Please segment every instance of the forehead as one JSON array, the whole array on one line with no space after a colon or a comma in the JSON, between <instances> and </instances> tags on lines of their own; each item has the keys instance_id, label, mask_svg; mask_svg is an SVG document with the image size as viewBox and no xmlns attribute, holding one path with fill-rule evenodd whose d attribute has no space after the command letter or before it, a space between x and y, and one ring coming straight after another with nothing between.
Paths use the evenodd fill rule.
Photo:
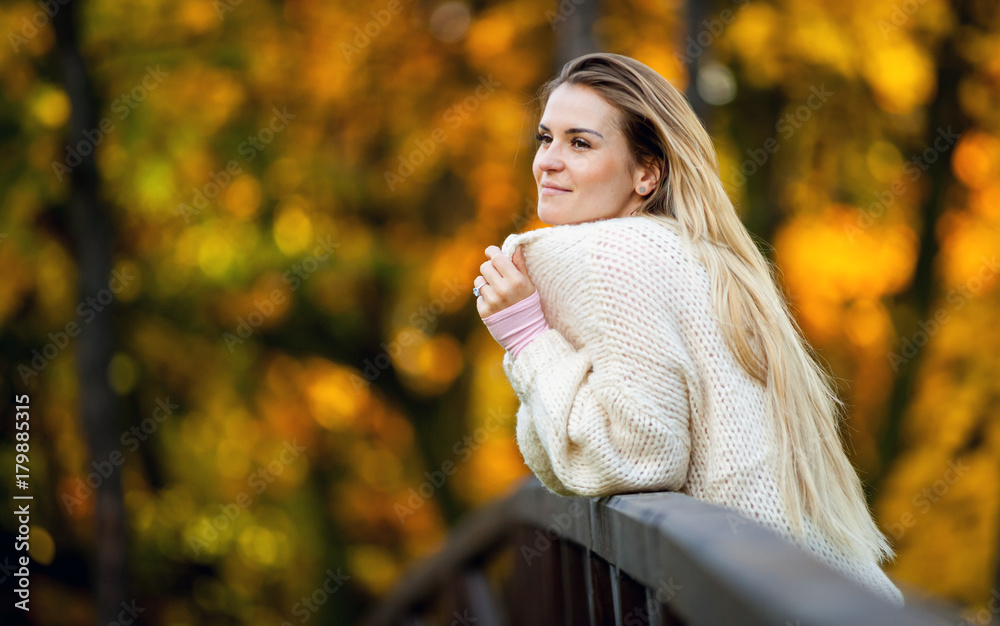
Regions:
<instances>
[{"instance_id":1,"label":"forehead","mask_svg":"<svg viewBox=\"0 0 1000 626\"><path fill-rule=\"evenodd\" d=\"M601 97L596 91L589 87L564 83L555 89L548 100L540 123L554 130L562 130L566 128L585 127L604 133L613 129L616 110Z\"/></svg>"}]
</instances>

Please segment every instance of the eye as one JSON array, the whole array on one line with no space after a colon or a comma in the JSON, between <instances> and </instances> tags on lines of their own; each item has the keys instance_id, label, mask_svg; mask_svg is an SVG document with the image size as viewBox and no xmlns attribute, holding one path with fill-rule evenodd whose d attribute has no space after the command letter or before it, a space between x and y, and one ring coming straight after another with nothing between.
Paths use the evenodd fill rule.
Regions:
<instances>
[{"instance_id":1,"label":"eye","mask_svg":"<svg viewBox=\"0 0 1000 626\"><path fill-rule=\"evenodd\" d=\"M535 138L538 141L543 143L547 143L551 141L551 139L548 135L544 135L536 133Z\"/></svg>"},{"instance_id":2,"label":"eye","mask_svg":"<svg viewBox=\"0 0 1000 626\"><path fill-rule=\"evenodd\" d=\"M582 138L578 137L573 139L572 144L575 147L585 149L591 147L589 143Z\"/></svg>"}]
</instances>

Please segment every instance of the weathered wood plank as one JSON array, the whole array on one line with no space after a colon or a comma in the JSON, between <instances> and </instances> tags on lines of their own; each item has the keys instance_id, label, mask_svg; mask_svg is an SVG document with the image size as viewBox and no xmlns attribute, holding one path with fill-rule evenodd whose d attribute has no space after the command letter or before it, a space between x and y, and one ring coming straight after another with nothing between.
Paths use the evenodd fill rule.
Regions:
<instances>
[{"instance_id":1,"label":"weathered wood plank","mask_svg":"<svg viewBox=\"0 0 1000 626\"><path fill-rule=\"evenodd\" d=\"M461 579L467 606L472 619L466 620L470 623L474 623L478 626L503 626L507 624L506 612L496 596L494 591L482 570L478 568L472 568L465 571Z\"/></svg>"},{"instance_id":2,"label":"weathered wood plank","mask_svg":"<svg viewBox=\"0 0 1000 626\"><path fill-rule=\"evenodd\" d=\"M616 624L616 614L609 563L591 551L589 562L589 569L592 582L593 604L593 614L595 626L610 626Z\"/></svg>"},{"instance_id":3,"label":"weathered wood plank","mask_svg":"<svg viewBox=\"0 0 1000 626\"><path fill-rule=\"evenodd\" d=\"M566 626L575 626L589 623L589 600L586 591L585 570L587 559L585 549L578 545L568 541L561 541L560 547L564 585L563 603L565 618L562 623Z\"/></svg>"},{"instance_id":4,"label":"weathered wood plank","mask_svg":"<svg viewBox=\"0 0 1000 626\"><path fill-rule=\"evenodd\" d=\"M650 622L650 616L651 610L647 608L646 601L647 588L643 585L623 572L617 571L620 605L619 610L620 622L626 626L647 626Z\"/></svg>"},{"instance_id":5,"label":"weathered wood plank","mask_svg":"<svg viewBox=\"0 0 1000 626\"><path fill-rule=\"evenodd\" d=\"M598 499L557 497L530 476L511 497L469 516L452 534L444 550L412 568L366 623L374 625L399 623L450 585L460 573L504 547L513 548L513 566L503 598L512 624L616 624L632 618L653 624L780 624L937 626L962 622L957 614L943 606L939 612L917 607L898 608L856 584L766 528L746 519L735 533L730 522L735 512L677 493L631 494ZM645 604L641 618L636 609L643 604L643 587Z\"/></svg>"}]
</instances>

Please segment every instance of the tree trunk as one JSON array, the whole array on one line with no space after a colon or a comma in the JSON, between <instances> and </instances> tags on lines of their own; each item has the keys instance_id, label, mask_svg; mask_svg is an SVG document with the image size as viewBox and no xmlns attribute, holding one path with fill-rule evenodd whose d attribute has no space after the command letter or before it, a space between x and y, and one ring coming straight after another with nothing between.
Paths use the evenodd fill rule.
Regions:
<instances>
[{"instance_id":1,"label":"tree trunk","mask_svg":"<svg viewBox=\"0 0 1000 626\"><path fill-rule=\"evenodd\" d=\"M573 59L584 54L598 51L599 47L594 31L594 26L599 14L600 0L584 0L580 3L574 2L558 2L555 11L555 16L550 19L556 34L553 58L554 70L557 74L564 64Z\"/></svg>"},{"instance_id":2,"label":"tree trunk","mask_svg":"<svg viewBox=\"0 0 1000 626\"><path fill-rule=\"evenodd\" d=\"M76 363L79 385L81 420L93 460L105 461L116 448L118 430L116 426L117 399L110 386L107 375L114 342L112 311L108 306L83 327L76 344ZM108 288L112 262L112 235L109 217L99 198L99 178L93 149L69 175L71 189L68 204L69 226L78 268L79 302ZM119 472L112 472L95 491L95 538L93 567L97 624L107 624L116 620L122 602L127 602L125 582L125 527L122 489ZM69 145L74 146L85 140L84 131L98 128L96 99L78 45L77 13L82 2L72 1L59 8L53 18L58 53L67 93L71 103L71 114L68 131Z\"/></svg>"},{"instance_id":3,"label":"tree trunk","mask_svg":"<svg viewBox=\"0 0 1000 626\"><path fill-rule=\"evenodd\" d=\"M907 291L898 295L895 301L913 309L914 319L926 320L931 313L930 308L935 295L934 266L939 249L935 227L948 201L948 190L957 183L950 167L950 156L956 145L952 145L947 153L923 175L930 178L930 192L922 208L922 230L919 236L919 250L913 279ZM938 93L928 111L924 145L930 147L938 137L938 129L949 129L960 134L969 129L970 122L961 109L958 91L960 81L971 72L970 65L957 53L955 37L962 37L963 27L975 22L966 3L959 3L955 10L959 23L953 31L953 38L944 42L938 60L936 77ZM925 353L923 350L900 366L889 400L888 414L880 441L881 468L869 488L877 492L899 451L899 435L904 416L911 403L914 383ZM905 336L916 329L902 328L898 331Z\"/></svg>"},{"instance_id":4,"label":"tree trunk","mask_svg":"<svg viewBox=\"0 0 1000 626\"><path fill-rule=\"evenodd\" d=\"M687 98L697 116L702 120L705 127L709 128L709 116L710 110L707 103L703 100L697 88L697 84L699 72L699 61L703 55L684 55L685 65L689 80L685 92ZM707 18L708 4L707 0L689 0L685 5L685 21L687 29L687 34L679 39L686 42L688 37L696 37L699 31L699 25ZM678 44L683 48L684 44Z\"/></svg>"}]
</instances>

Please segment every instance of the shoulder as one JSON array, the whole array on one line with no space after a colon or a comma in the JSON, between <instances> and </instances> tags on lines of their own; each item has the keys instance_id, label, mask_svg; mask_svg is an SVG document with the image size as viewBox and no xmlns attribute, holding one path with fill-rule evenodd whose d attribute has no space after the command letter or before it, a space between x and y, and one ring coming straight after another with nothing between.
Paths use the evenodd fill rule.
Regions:
<instances>
[{"instance_id":1,"label":"shoulder","mask_svg":"<svg viewBox=\"0 0 1000 626\"><path fill-rule=\"evenodd\" d=\"M589 253L598 258L621 261L628 265L634 265L657 260L668 262L676 259L683 254L683 243L680 233L665 221L656 220L646 217L634 216L601 221L592 223L586 242Z\"/></svg>"},{"instance_id":2,"label":"shoulder","mask_svg":"<svg viewBox=\"0 0 1000 626\"><path fill-rule=\"evenodd\" d=\"M551 226L509 235L502 246L505 251L513 252L513 247L522 246L546 250L559 250L571 247L578 253L594 254L612 257L625 257L634 258L645 255L667 254L673 256L682 252L682 239L676 226L671 226L669 220L637 216L632 216L572 224Z\"/></svg>"},{"instance_id":3,"label":"shoulder","mask_svg":"<svg viewBox=\"0 0 1000 626\"><path fill-rule=\"evenodd\" d=\"M641 284L660 293L704 289L707 284L707 274L698 262L694 261L694 255L680 233L679 228L664 220L656 220L645 217L629 217L610 220L594 229L581 247L586 249L587 256L585 264L594 280L621 281L622 287Z\"/></svg>"},{"instance_id":4,"label":"shoulder","mask_svg":"<svg viewBox=\"0 0 1000 626\"><path fill-rule=\"evenodd\" d=\"M635 289L646 289L652 284L658 292L689 288L699 279L690 270L698 264L688 263L691 256L677 227L669 219L631 216L573 224L551 226L508 236L501 249L510 256L519 245L524 252L529 271L560 277L565 280L582 281L593 286L604 285L609 296L626 297Z\"/></svg>"}]
</instances>

